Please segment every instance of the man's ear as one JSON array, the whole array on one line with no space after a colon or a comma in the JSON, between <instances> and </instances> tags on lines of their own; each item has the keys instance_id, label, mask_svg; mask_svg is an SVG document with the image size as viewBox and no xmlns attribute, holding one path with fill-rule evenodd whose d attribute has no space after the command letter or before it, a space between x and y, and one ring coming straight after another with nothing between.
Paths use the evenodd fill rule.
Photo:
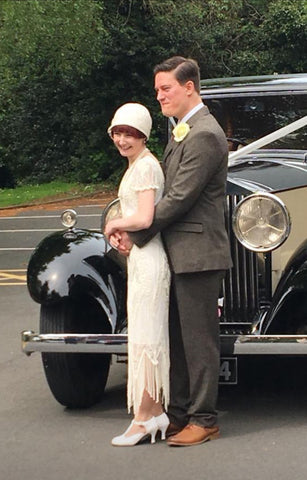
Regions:
<instances>
[{"instance_id":1,"label":"man's ear","mask_svg":"<svg viewBox=\"0 0 307 480\"><path fill-rule=\"evenodd\" d=\"M185 85L186 91L188 96L192 95L193 92L195 92L195 86L193 81L192 80L188 80L190 81L187 81Z\"/></svg>"}]
</instances>

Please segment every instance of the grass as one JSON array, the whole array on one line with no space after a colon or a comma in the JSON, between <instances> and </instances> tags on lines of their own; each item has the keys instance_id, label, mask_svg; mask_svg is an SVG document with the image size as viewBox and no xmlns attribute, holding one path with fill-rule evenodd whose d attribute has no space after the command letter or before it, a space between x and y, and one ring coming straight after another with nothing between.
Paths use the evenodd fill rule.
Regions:
<instances>
[{"instance_id":1,"label":"grass","mask_svg":"<svg viewBox=\"0 0 307 480\"><path fill-rule=\"evenodd\" d=\"M14 206L38 203L42 201L50 201L70 197L75 197L84 195L88 195L111 190L113 186L106 184L93 185L88 185L58 181L55 181L45 184L26 186L19 186L13 189L0 189L0 208L4 208L10 206Z\"/></svg>"}]
</instances>

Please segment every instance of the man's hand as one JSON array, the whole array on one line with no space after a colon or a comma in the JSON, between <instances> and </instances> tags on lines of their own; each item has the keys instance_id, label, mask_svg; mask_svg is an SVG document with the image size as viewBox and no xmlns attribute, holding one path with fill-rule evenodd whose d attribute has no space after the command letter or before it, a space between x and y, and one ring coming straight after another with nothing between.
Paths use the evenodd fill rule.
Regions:
<instances>
[{"instance_id":1,"label":"man's hand","mask_svg":"<svg viewBox=\"0 0 307 480\"><path fill-rule=\"evenodd\" d=\"M121 233L120 231L116 231L108 237L108 240L112 247L116 249L118 248L121 238Z\"/></svg>"},{"instance_id":2,"label":"man's hand","mask_svg":"<svg viewBox=\"0 0 307 480\"><path fill-rule=\"evenodd\" d=\"M127 232L123 232L117 231L109 236L109 241L113 248L116 248L121 255L125 256L129 256L131 250L133 246L133 243L130 238Z\"/></svg>"},{"instance_id":3,"label":"man's hand","mask_svg":"<svg viewBox=\"0 0 307 480\"><path fill-rule=\"evenodd\" d=\"M123 231L124 232L120 232L121 237L120 240L119 244L117 248L120 254L124 255L125 256L129 256L131 250L133 246L133 243L129 236L127 232Z\"/></svg>"}]
</instances>

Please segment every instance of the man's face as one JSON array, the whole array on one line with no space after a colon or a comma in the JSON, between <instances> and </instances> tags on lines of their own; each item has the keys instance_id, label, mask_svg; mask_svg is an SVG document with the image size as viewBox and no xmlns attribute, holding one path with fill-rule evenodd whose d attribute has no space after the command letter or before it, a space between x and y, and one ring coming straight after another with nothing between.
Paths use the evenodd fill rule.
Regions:
<instances>
[{"instance_id":1,"label":"man's face","mask_svg":"<svg viewBox=\"0 0 307 480\"><path fill-rule=\"evenodd\" d=\"M155 89L157 97L161 107L162 113L169 118L173 116L181 120L185 114L190 110L189 105L189 98L190 100L189 89L184 85L180 85L176 79L173 72L158 72L155 77Z\"/></svg>"}]
</instances>

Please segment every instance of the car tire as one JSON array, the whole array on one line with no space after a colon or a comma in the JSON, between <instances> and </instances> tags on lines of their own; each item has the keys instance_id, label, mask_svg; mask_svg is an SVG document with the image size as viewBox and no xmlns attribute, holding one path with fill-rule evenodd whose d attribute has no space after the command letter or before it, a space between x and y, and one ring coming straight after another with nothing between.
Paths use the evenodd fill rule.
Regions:
<instances>
[{"instance_id":1,"label":"car tire","mask_svg":"<svg viewBox=\"0 0 307 480\"><path fill-rule=\"evenodd\" d=\"M43 366L48 384L51 391L56 400L61 404L69 408L87 408L97 403L102 399L109 372L110 362L110 355L102 354L80 353L58 353L42 352L42 358ZM73 301L69 298L52 305L41 305L40 328L41 333L103 333L93 326L97 319L97 312L93 306L93 301L81 302Z\"/></svg>"}]
</instances>

